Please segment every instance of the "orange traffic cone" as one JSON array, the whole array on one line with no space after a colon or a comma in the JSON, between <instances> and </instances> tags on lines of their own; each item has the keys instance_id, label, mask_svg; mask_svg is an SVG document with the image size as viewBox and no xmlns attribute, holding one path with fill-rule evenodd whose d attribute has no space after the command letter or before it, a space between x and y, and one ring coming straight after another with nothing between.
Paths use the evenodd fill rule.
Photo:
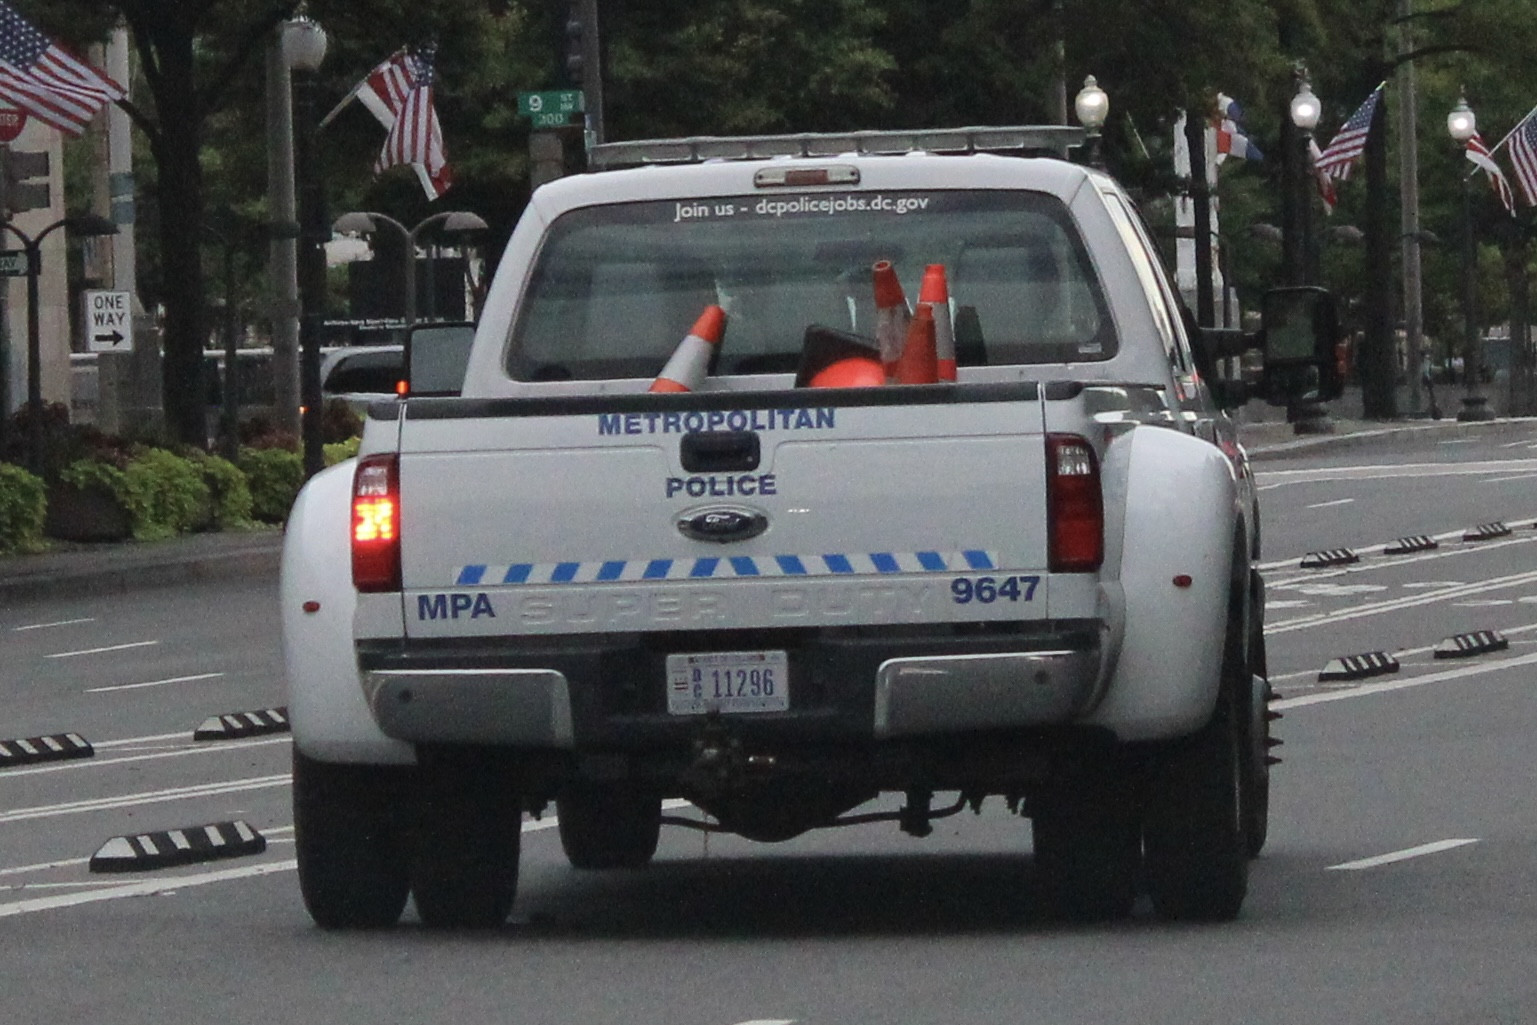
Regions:
<instances>
[{"instance_id":1,"label":"orange traffic cone","mask_svg":"<svg viewBox=\"0 0 1537 1025\"><path fill-rule=\"evenodd\" d=\"M919 301L920 308L927 305L932 309L935 328L935 346L938 381L955 381L957 377L955 335L950 304L946 272L943 264L931 264L926 267L920 290Z\"/></svg>"},{"instance_id":2,"label":"orange traffic cone","mask_svg":"<svg viewBox=\"0 0 1537 1025\"><path fill-rule=\"evenodd\" d=\"M876 313L876 336L881 358L890 380L895 378L895 366L901 355L912 317L902 287L890 260L882 260L875 263L872 268Z\"/></svg>"},{"instance_id":3,"label":"orange traffic cone","mask_svg":"<svg viewBox=\"0 0 1537 1025\"><path fill-rule=\"evenodd\" d=\"M860 387L884 384L887 377L872 339L813 323L805 332L795 387Z\"/></svg>"},{"instance_id":4,"label":"orange traffic cone","mask_svg":"<svg viewBox=\"0 0 1537 1025\"><path fill-rule=\"evenodd\" d=\"M709 305L701 314L686 337L680 343L650 388L650 392L689 392L699 389L707 375L710 362L723 337L726 315L724 309L718 305Z\"/></svg>"},{"instance_id":5,"label":"orange traffic cone","mask_svg":"<svg viewBox=\"0 0 1537 1025\"><path fill-rule=\"evenodd\" d=\"M920 303L910 325L901 355L895 367L895 384L928 384L937 382L937 372L935 314L932 306Z\"/></svg>"}]
</instances>

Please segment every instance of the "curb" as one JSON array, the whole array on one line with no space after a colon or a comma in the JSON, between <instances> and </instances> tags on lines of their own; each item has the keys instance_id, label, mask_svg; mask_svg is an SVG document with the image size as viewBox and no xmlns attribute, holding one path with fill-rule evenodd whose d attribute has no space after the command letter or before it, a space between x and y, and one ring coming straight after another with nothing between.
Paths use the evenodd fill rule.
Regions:
<instances>
[{"instance_id":1,"label":"curb","mask_svg":"<svg viewBox=\"0 0 1537 1025\"><path fill-rule=\"evenodd\" d=\"M1327 448L1347 448L1394 438L1401 438L1417 434L1433 434L1444 435L1468 433L1493 434L1524 432L1537 432L1537 418L1525 417L1466 422L1453 420L1398 422L1384 422L1381 426L1332 434L1297 436L1294 440L1268 441L1254 437L1256 428L1262 428L1266 434L1290 430L1285 423L1239 424L1239 438L1251 460L1279 459Z\"/></svg>"},{"instance_id":2,"label":"curb","mask_svg":"<svg viewBox=\"0 0 1537 1025\"><path fill-rule=\"evenodd\" d=\"M281 561L282 531L258 531L231 535L201 535L146 544L103 545L99 549L52 552L0 560L0 603L75 598L106 592L118 593L146 588L239 577L275 577Z\"/></svg>"}]
</instances>

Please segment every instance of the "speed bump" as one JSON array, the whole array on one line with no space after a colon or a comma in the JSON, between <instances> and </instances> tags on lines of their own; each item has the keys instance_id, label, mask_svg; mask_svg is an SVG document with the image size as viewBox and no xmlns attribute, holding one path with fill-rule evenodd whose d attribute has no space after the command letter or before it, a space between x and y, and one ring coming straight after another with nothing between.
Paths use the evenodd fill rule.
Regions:
<instances>
[{"instance_id":1,"label":"speed bump","mask_svg":"<svg viewBox=\"0 0 1537 1025\"><path fill-rule=\"evenodd\" d=\"M1304 556L1300 563L1300 569L1318 568L1355 563L1359 562L1359 556L1354 550L1347 548L1313 551Z\"/></svg>"},{"instance_id":2,"label":"speed bump","mask_svg":"<svg viewBox=\"0 0 1537 1025\"><path fill-rule=\"evenodd\" d=\"M1463 541L1481 541L1512 535L1512 529L1505 523L1499 521L1480 525L1469 529L1463 535Z\"/></svg>"},{"instance_id":3,"label":"speed bump","mask_svg":"<svg viewBox=\"0 0 1537 1025\"><path fill-rule=\"evenodd\" d=\"M1468 657L1492 651L1509 649L1509 640L1497 631L1482 630L1469 633L1455 635L1444 640L1434 649L1433 657L1437 659Z\"/></svg>"},{"instance_id":4,"label":"speed bump","mask_svg":"<svg viewBox=\"0 0 1537 1025\"><path fill-rule=\"evenodd\" d=\"M208 718L193 733L193 741L236 739L266 734L288 732L290 728L286 706L269 709L225 714Z\"/></svg>"},{"instance_id":5,"label":"speed bump","mask_svg":"<svg viewBox=\"0 0 1537 1025\"><path fill-rule=\"evenodd\" d=\"M1401 668L1398 660L1392 655L1386 652L1377 651L1341 657L1330 661L1318 676L1318 680L1354 680L1398 672Z\"/></svg>"},{"instance_id":6,"label":"speed bump","mask_svg":"<svg viewBox=\"0 0 1537 1025\"><path fill-rule=\"evenodd\" d=\"M261 853L267 848L266 839L243 820L232 821L149 833L112 837L90 858L89 871L95 873L146 871Z\"/></svg>"},{"instance_id":7,"label":"speed bump","mask_svg":"<svg viewBox=\"0 0 1537 1025\"><path fill-rule=\"evenodd\" d=\"M1426 535L1414 535L1400 538L1386 545L1383 550L1384 555L1396 555L1407 554L1436 549L1439 547L1439 542Z\"/></svg>"},{"instance_id":8,"label":"speed bump","mask_svg":"<svg viewBox=\"0 0 1537 1025\"><path fill-rule=\"evenodd\" d=\"M91 757L95 754L92 745L74 732L21 739L0 740L0 770L12 766L40 762Z\"/></svg>"}]
</instances>

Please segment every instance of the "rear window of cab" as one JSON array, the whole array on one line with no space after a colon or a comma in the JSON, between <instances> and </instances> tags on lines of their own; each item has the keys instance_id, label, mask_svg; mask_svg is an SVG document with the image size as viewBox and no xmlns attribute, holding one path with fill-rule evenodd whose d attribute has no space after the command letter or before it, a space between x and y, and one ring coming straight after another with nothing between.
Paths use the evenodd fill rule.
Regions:
<instances>
[{"instance_id":1,"label":"rear window of cab","mask_svg":"<svg viewBox=\"0 0 1537 1025\"><path fill-rule=\"evenodd\" d=\"M712 197L698 200L637 202L589 207L563 214L549 228L520 306L506 360L510 377L526 381L635 378L655 375L705 306L719 303L728 315L716 374L794 372L808 326L817 325L874 337L876 316L871 267L880 259L893 262L911 305L927 265L946 267L960 366L1095 362L1115 355L1115 337L1102 290L1077 228L1056 196L1016 190L887 193L842 192Z\"/></svg>"}]
</instances>

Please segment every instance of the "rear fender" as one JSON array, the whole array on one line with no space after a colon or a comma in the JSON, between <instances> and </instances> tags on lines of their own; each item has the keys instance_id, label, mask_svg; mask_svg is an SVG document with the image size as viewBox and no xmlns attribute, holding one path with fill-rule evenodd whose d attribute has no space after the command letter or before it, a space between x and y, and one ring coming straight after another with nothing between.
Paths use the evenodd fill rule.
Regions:
<instances>
[{"instance_id":1,"label":"rear fender","mask_svg":"<svg viewBox=\"0 0 1537 1025\"><path fill-rule=\"evenodd\" d=\"M1247 542L1242 539L1241 501L1230 463L1214 445L1166 428L1138 427L1126 440L1132 447L1126 468L1124 518L1119 543L1106 546L1119 554L1119 585L1124 603L1124 631L1105 698L1087 721L1112 728L1122 740L1164 739L1194 733L1211 717L1220 683L1235 539L1246 566Z\"/></svg>"},{"instance_id":2,"label":"rear fender","mask_svg":"<svg viewBox=\"0 0 1537 1025\"><path fill-rule=\"evenodd\" d=\"M413 746L384 736L366 706L356 663L353 630L356 595L352 585L349 537L351 488L355 460L347 460L314 476L300 492L287 521L280 577L281 618L288 693L288 707L295 745L307 756L324 761L375 764L415 764Z\"/></svg>"}]
</instances>

